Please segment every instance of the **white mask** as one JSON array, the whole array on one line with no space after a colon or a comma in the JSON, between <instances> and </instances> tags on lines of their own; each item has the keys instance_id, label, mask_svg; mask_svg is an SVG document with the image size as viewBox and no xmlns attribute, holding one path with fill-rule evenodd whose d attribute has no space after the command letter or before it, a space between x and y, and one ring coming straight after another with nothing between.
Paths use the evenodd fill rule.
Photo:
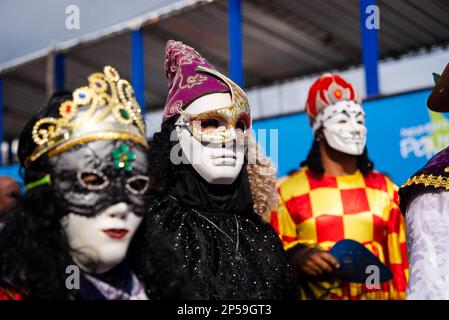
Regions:
<instances>
[{"instance_id":1,"label":"white mask","mask_svg":"<svg viewBox=\"0 0 449 320\"><path fill-rule=\"evenodd\" d=\"M313 125L314 131L315 131L322 127L324 135L329 146L338 151L351 155L359 156L363 153L366 143L367 129L365 125L365 114L361 106L353 101L340 101L335 104L328 106L318 115Z\"/></svg>"},{"instance_id":2,"label":"white mask","mask_svg":"<svg viewBox=\"0 0 449 320\"><path fill-rule=\"evenodd\" d=\"M232 184L240 174L244 163L245 153L245 145L235 139L225 143L210 143L202 142L193 136L189 130L184 126L177 125L176 128L178 138L184 155L188 161L204 180L212 184ZM198 114L223 108L223 106L230 106L232 103L231 95L227 93L213 93L199 98L192 102L184 111L189 114ZM219 127L217 130L223 129Z\"/></svg>"},{"instance_id":3,"label":"white mask","mask_svg":"<svg viewBox=\"0 0 449 320\"><path fill-rule=\"evenodd\" d=\"M70 213L62 218L62 224L67 236L69 244L71 248L71 256L75 263L83 270L92 273L100 274L110 270L125 259L130 243L143 218L134 214L126 203L122 202L112 205L99 214L92 217L88 217L77 214Z\"/></svg>"}]
</instances>

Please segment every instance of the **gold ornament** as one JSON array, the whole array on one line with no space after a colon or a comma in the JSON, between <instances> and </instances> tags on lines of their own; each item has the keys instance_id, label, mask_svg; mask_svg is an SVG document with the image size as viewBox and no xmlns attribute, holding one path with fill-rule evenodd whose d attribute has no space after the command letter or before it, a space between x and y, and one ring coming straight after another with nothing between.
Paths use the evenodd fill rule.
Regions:
<instances>
[{"instance_id":1,"label":"gold ornament","mask_svg":"<svg viewBox=\"0 0 449 320\"><path fill-rule=\"evenodd\" d=\"M121 79L118 72L112 66L106 66L103 73L94 73L88 77L89 85L76 89L73 93L73 99L62 102L59 108L60 118L49 117L41 119L36 122L32 131L32 139L38 145L27 160L28 165L43 155L48 153L50 158L77 145L96 140L130 140L148 148L145 126L140 107L136 101L133 88L127 80Z\"/></svg>"},{"instance_id":2,"label":"gold ornament","mask_svg":"<svg viewBox=\"0 0 449 320\"><path fill-rule=\"evenodd\" d=\"M246 142L251 132L252 123L250 106L246 95L242 89L231 80L214 69L199 66L196 70L211 74L225 82L230 89L232 101L232 105L196 114L190 114L183 110L178 111L180 117L176 123L178 125L183 125L199 140L203 142L220 143L225 143L239 138ZM214 131L204 132L201 127L201 123L210 119L220 119L220 122L225 126L225 130L221 131ZM234 133L239 122L245 123L245 132L241 132L238 137Z\"/></svg>"},{"instance_id":3,"label":"gold ornament","mask_svg":"<svg viewBox=\"0 0 449 320\"><path fill-rule=\"evenodd\" d=\"M449 177L438 175L440 176L436 176L432 174L428 175L424 174L422 174L418 176L414 176L406 181L403 185L402 188L403 188L414 185L423 185L426 187L430 186L436 188L444 188L449 191Z\"/></svg>"}]
</instances>

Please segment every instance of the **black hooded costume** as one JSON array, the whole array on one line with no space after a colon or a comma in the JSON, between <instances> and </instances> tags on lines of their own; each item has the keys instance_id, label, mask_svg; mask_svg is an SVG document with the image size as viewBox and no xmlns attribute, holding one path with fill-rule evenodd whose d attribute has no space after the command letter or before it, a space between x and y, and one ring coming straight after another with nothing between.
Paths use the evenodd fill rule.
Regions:
<instances>
[{"instance_id":1,"label":"black hooded costume","mask_svg":"<svg viewBox=\"0 0 449 320\"><path fill-rule=\"evenodd\" d=\"M214 68L193 49L179 42L169 41L167 45L167 55L165 67L170 84L170 91L164 113L164 119L161 132L155 134L150 149L150 177L153 182L153 190L154 200L150 212L155 215L164 231L169 231L173 238L173 246L179 254L183 267L192 278L196 298L203 299L296 299L295 288L292 272L279 238L269 224L265 222L255 210L246 165L244 165L237 179L230 185L209 183L200 176L190 163L173 164L170 158L170 152L177 142L170 139L180 110L184 109L195 99L210 93L231 91L237 86L226 79L197 71L199 67ZM245 94L239 87L240 97Z\"/></svg>"}]
</instances>

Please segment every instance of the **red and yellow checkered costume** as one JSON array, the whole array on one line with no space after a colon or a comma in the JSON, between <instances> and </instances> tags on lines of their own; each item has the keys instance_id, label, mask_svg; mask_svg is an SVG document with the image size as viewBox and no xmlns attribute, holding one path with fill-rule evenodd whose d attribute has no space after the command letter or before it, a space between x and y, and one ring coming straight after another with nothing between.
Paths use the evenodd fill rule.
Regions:
<instances>
[{"instance_id":1,"label":"red and yellow checkered costume","mask_svg":"<svg viewBox=\"0 0 449 320\"><path fill-rule=\"evenodd\" d=\"M327 251L338 241L344 239L352 239L363 244L386 265L390 268L393 274L392 281L382 283L380 291L375 289L370 290L364 285L356 283L340 283L337 288L331 289L327 298L334 299L404 299L408 275L408 266L406 253L405 222L398 205L398 198L397 187L392 181L380 173L373 171L364 176L358 170L354 175L334 177L325 176L316 174L304 167L291 176L279 186L280 203L277 209L272 213L271 222L281 239L286 250L300 244L315 246ZM315 297L320 297L324 288L328 290L336 284L321 282L316 284L309 282ZM301 289L301 298L311 297Z\"/></svg>"}]
</instances>

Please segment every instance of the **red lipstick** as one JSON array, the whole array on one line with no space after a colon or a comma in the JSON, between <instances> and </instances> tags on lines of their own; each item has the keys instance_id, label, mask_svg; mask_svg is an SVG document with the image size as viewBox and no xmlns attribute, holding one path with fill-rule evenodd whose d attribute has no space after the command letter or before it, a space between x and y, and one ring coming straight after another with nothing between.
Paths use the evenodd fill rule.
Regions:
<instances>
[{"instance_id":1,"label":"red lipstick","mask_svg":"<svg viewBox=\"0 0 449 320\"><path fill-rule=\"evenodd\" d=\"M121 239L125 237L127 235L129 231L126 229L108 229L102 231L110 237L116 239Z\"/></svg>"}]
</instances>

